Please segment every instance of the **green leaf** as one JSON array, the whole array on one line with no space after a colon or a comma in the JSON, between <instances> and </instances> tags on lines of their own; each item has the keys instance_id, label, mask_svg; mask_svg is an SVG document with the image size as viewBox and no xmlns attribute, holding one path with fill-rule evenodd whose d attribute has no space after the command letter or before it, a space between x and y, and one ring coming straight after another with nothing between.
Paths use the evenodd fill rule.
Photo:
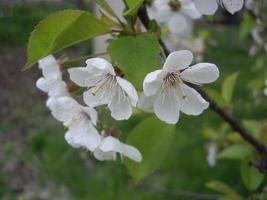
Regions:
<instances>
[{"instance_id":1,"label":"green leaf","mask_svg":"<svg viewBox=\"0 0 267 200\"><path fill-rule=\"evenodd\" d=\"M114 17L116 17L116 14L115 13L108 3L104 0L95 0L98 5L109 14Z\"/></svg>"},{"instance_id":2,"label":"green leaf","mask_svg":"<svg viewBox=\"0 0 267 200\"><path fill-rule=\"evenodd\" d=\"M245 159L253 156L252 150L248 147L244 145L238 144L234 144L229 146L221 152L218 155L218 159L224 159L239 160L243 160Z\"/></svg>"},{"instance_id":3,"label":"green leaf","mask_svg":"<svg viewBox=\"0 0 267 200\"><path fill-rule=\"evenodd\" d=\"M206 90L210 97L212 97L220 106L225 107L228 103L226 101L218 91L214 89L208 89Z\"/></svg>"},{"instance_id":4,"label":"green leaf","mask_svg":"<svg viewBox=\"0 0 267 200\"><path fill-rule=\"evenodd\" d=\"M75 44L94 37L96 36L105 34L109 32L109 26L99 20L89 13L84 11L76 10L64 10L66 11L61 11L49 16L39 23L35 28L30 37L28 45L28 60L25 68L29 68L39 60L49 54L54 53L60 50Z\"/></svg>"},{"instance_id":5,"label":"green leaf","mask_svg":"<svg viewBox=\"0 0 267 200\"><path fill-rule=\"evenodd\" d=\"M126 160L126 165L128 170L131 175L135 180L137 182L149 175L153 173L155 170L159 168L161 163L165 157L173 140L175 133L175 125L169 125L159 120L155 117L149 117L137 125L131 132L128 138L127 144L128 143L138 148L141 152L144 160L140 163L136 163L130 160Z\"/></svg>"},{"instance_id":6,"label":"green leaf","mask_svg":"<svg viewBox=\"0 0 267 200\"><path fill-rule=\"evenodd\" d=\"M109 45L107 50L111 57L113 61L123 72L126 76L137 88L142 89L142 83L144 79L146 74L150 72L155 70L158 62L158 55L160 51L160 47L158 41L154 35L150 34L143 34L135 37L133 36L127 36L121 37L112 41Z\"/></svg>"},{"instance_id":7,"label":"green leaf","mask_svg":"<svg viewBox=\"0 0 267 200\"><path fill-rule=\"evenodd\" d=\"M207 187L216 191L225 195L226 197L223 199L228 200L246 200L237 193L233 190L227 185L219 181L211 181L206 184Z\"/></svg>"},{"instance_id":8,"label":"green leaf","mask_svg":"<svg viewBox=\"0 0 267 200\"><path fill-rule=\"evenodd\" d=\"M132 16L137 15L135 14L139 11L138 10L142 4L144 0L125 0L126 4L128 7L128 9L124 12L124 16Z\"/></svg>"},{"instance_id":9,"label":"green leaf","mask_svg":"<svg viewBox=\"0 0 267 200\"><path fill-rule=\"evenodd\" d=\"M259 170L258 170L253 167L249 166L247 161L243 161L241 165L241 171L240 169L242 179L244 184L250 191L254 191L255 190L260 186L263 181L265 176L264 174L259 172Z\"/></svg>"},{"instance_id":10,"label":"green leaf","mask_svg":"<svg viewBox=\"0 0 267 200\"><path fill-rule=\"evenodd\" d=\"M227 101L225 102L231 103L231 101L235 85L238 75L238 73L235 73L231 75L226 78L223 83L222 88L222 97Z\"/></svg>"},{"instance_id":11,"label":"green leaf","mask_svg":"<svg viewBox=\"0 0 267 200\"><path fill-rule=\"evenodd\" d=\"M101 19L100 17L101 22L102 22L110 27L115 26L113 25L117 25L117 22L113 20L108 16L104 13L102 12L101 12Z\"/></svg>"},{"instance_id":12,"label":"green leaf","mask_svg":"<svg viewBox=\"0 0 267 200\"><path fill-rule=\"evenodd\" d=\"M253 17L247 12L245 12L243 16L243 19L240 27L240 31L239 34L240 38L244 38L251 34L251 30L255 27L256 23Z\"/></svg>"}]
</instances>

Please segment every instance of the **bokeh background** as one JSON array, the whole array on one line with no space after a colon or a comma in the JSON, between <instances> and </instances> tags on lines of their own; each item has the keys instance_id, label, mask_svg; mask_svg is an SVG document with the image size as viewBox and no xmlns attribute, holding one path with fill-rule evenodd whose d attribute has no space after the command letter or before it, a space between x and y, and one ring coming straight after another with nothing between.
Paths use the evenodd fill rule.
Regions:
<instances>
[{"instance_id":1,"label":"bokeh background","mask_svg":"<svg viewBox=\"0 0 267 200\"><path fill-rule=\"evenodd\" d=\"M162 199L218 199L214 192L206 187L206 183L212 180L223 181L240 194L247 196L249 192L242 183L239 170L239 163L235 161L218 161L215 167L210 167L207 162L207 145L210 139L207 135L208 130L216 134L231 132L230 128L222 122L220 118L210 110L198 117L190 117L183 115L176 128L176 134L167 156L162 163L160 169L144 180L136 184L129 175L123 163L119 160L115 162L98 162L87 152L70 147L64 140L64 127L52 118L48 110L45 106L46 96L35 87L35 82L41 74L37 67L22 72L22 68L26 61L26 46L28 38L35 25L46 16L56 11L68 8L80 8L92 10L92 2L85 2L80 0L48 1L0 0L0 7L0 148L0 199L16 199L20 200L37 199L49 200L70 199L95 199L99 200L112 199L151 199L155 200ZM230 19L227 13L220 12L212 24L205 21L200 22L195 31L203 33L207 35L204 57L205 61L217 64L221 72L220 78L216 83L209 85L208 89L220 90L222 82L228 75L239 72L232 103L228 109L234 109L234 115L240 120L246 120L255 126L249 127L254 130L258 129L256 122L262 121L266 118L267 98L263 94L264 80L266 75L261 71L262 60L249 56L249 49L252 42L251 38L240 38L241 22L243 18L242 11ZM142 116L135 115L126 123L107 122L112 129L118 127L122 129L121 137L125 139L128 133ZM91 42L82 45L78 45L68 50L67 54L73 57L79 54L87 54L91 52ZM201 194L209 194L201 198ZM265 187L263 182L261 189Z\"/></svg>"}]
</instances>

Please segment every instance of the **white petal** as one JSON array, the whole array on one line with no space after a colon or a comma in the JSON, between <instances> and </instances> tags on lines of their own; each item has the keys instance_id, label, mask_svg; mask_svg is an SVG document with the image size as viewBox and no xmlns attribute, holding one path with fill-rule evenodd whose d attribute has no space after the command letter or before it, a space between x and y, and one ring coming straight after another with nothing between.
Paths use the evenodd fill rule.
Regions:
<instances>
[{"instance_id":1,"label":"white petal","mask_svg":"<svg viewBox=\"0 0 267 200\"><path fill-rule=\"evenodd\" d=\"M200 63L195 65L194 65L184 70L181 74L181 78L186 81L189 82L197 84L208 83L210 83L218 79L219 75L219 71L216 65L209 63Z\"/></svg>"},{"instance_id":2,"label":"white petal","mask_svg":"<svg viewBox=\"0 0 267 200\"><path fill-rule=\"evenodd\" d=\"M197 9L196 8L194 3L192 2L188 3L187 3L182 6L182 12L187 15L191 17L193 19L197 19L201 17L201 15Z\"/></svg>"},{"instance_id":3,"label":"white petal","mask_svg":"<svg viewBox=\"0 0 267 200\"><path fill-rule=\"evenodd\" d=\"M167 21L170 17L172 13L169 4L169 0L155 0L150 8L149 6L148 9L148 13L151 19L155 19L156 20L160 23L163 23Z\"/></svg>"},{"instance_id":4,"label":"white petal","mask_svg":"<svg viewBox=\"0 0 267 200\"><path fill-rule=\"evenodd\" d=\"M168 22L168 27L171 33L177 34L181 34L187 30L187 21L185 16L181 14L177 13L175 13L170 19Z\"/></svg>"},{"instance_id":5,"label":"white petal","mask_svg":"<svg viewBox=\"0 0 267 200\"><path fill-rule=\"evenodd\" d=\"M155 101L153 105L154 111L157 117L163 121L164 121L170 124L175 124L178 122L179 118L179 113L180 107L179 103L176 99L174 91L170 89L167 90L169 91L160 92L162 93L157 94Z\"/></svg>"},{"instance_id":6,"label":"white petal","mask_svg":"<svg viewBox=\"0 0 267 200\"><path fill-rule=\"evenodd\" d=\"M41 69L42 69L43 76L47 78L54 78L61 75L60 67L56 59L51 55L48 56L38 61L39 67Z\"/></svg>"},{"instance_id":7,"label":"white petal","mask_svg":"<svg viewBox=\"0 0 267 200\"><path fill-rule=\"evenodd\" d=\"M265 88L264 91L264 95L267 96L267 88Z\"/></svg>"},{"instance_id":8,"label":"white petal","mask_svg":"<svg viewBox=\"0 0 267 200\"><path fill-rule=\"evenodd\" d=\"M51 84L48 84L46 79L43 77L42 77L38 79L36 83L36 87L44 92L48 92Z\"/></svg>"},{"instance_id":9,"label":"white petal","mask_svg":"<svg viewBox=\"0 0 267 200\"><path fill-rule=\"evenodd\" d=\"M111 115L114 119L119 120L125 120L129 119L132 114L132 109L131 102L129 98L130 97L125 96L125 95L121 88L118 88L116 93L114 97L112 99L108 107L110 109L111 113Z\"/></svg>"},{"instance_id":10,"label":"white petal","mask_svg":"<svg viewBox=\"0 0 267 200\"><path fill-rule=\"evenodd\" d=\"M86 67L90 72L92 74L100 73L109 74L115 75L115 72L113 67L112 64L105 60L106 59L100 58L94 58L86 60L86 61L87 66Z\"/></svg>"},{"instance_id":11,"label":"white petal","mask_svg":"<svg viewBox=\"0 0 267 200\"><path fill-rule=\"evenodd\" d=\"M127 157L137 162L141 162L142 160L142 156L138 149L132 146L126 144L122 144L122 152L120 152L123 156Z\"/></svg>"},{"instance_id":12,"label":"white petal","mask_svg":"<svg viewBox=\"0 0 267 200\"><path fill-rule=\"evenodd\" d=\"M83 98L85 103L90 106L92 107L96 107L101 105L105 105L109 103L110 102L113 95L112 93L111 95L111 91L101 92L94 93L94 88L93 88L83 93Z\"/></svg>"},{"instance_id":13,"label":"white petal","mask_svg":"<svg viewBox=\"0 0 267 200\"><path fill-rule=\"evenodd\" d=\"M116 152L105 152L98 149L93 152L93 153L96 159L100 161L111 160L116 160L117 154L116 156Z\"/></svg>"},{"instance_id":14,"label":"white petal","mask_svg":"<svg viewBox=\"0 0 267 200\"><path fill-rule=\"evenodd\" d=\"M65 126L68 126L71 122L73 118L81 109L81 107L73 98L69 97L61 97L59 98L49 98L47 102L46 103L47 107L51 110L52 116L59 121L64 123Z\"/></svg>"},{"instance_id":15,"label":"white petal","mask_svg":"<svg viewBox=\"0 0 267 200\"><path fill-rule=\"evenodd\" d=\"M69 132L71 135L73 139L72 138L72 143L76 146L84 147L85 148L91 151L94 151L99 145L101 141L101 137L97 130L96 129L90 122L86 117L81 116L80 121L77 121L77 123L72 123L70 127L69 128Z\"/></svg>"},{"instance_id":16,"label":"white petal","mask_svg":"<svg viewBox=\"0 0 267 200\"><path fill-rule=\"evenodd\" d=\"M90 73L88 69L84 67L75 67L77 68L72 68L68 69L68 72L70 76L70 78L73 82L82 87L89 87L93 86L97 83L98 79L97 79L91 74Z\"/></svg>"},{"instance_id":17,"label":"white petal","mask_svg":"<svg viewBox=\"0 0 267 200\"><path fill-rule=\"evenodd\" d=\"M163 69L163 70L170 71L177 70L181 70L187 68L191 63L193 59L193 54L188 50L181 50L172 53L168 56L164 64Z\"/></svg>"},{"instance_id":18,"label":"white petal","mask_svg":"<svg viewBox=\"0 0 267 200\"><path fill-rule=\"evenodd\" d=\"M180 108L183 113L190 115L200 115L204 110L208 108L209 104L209 103L205 101L199 93L194 89L184 84L183 83L182 88L185 94L185 95L184 99L182 96L181 101L181 106Z\"/></svg>"},{"instance_id":19,"label":"white petal","mask_svg":"<svg viewBox=\"0 0 267 200\"><path fill-rule=\"evenodd\" d=\"M94 125L98 124L97 123L98 117L97 112L94 108L88 107L82 107L82 110L90 117L91 121L93 124Z\"/></svg>"},{"instance_id":20,"label":"white petal","mask_svg":"<svg viewBox=\"0 0 267 200\"><path fill-rule=\"evenodd\" d=\"M117 139L113 137L109 136L105 138L104 138L100 145L99 150L103 151L104 152L116 152L137 162L141 162L142 158L142 156L141 154L136 148L126 144L121 143L118 139Z\"/></svg>"},{"instance_id":21,"label":"white petal","mask_svg":"<svg viewBox=\"0 0 267 200\"><path fill-rule=\"evenodd\" d=\"M241 10L243 6L244 2L243 0L222 0L223 2L223 4L226 10L227 9L231 14L235 14L234 13Z\"/></svg>"},{"instance_id":22,"label":"white petal","mask_svg":"<svg viewBox=\"0 0 267 200\"><path fill-rule=\"evenodd\" d=\"M136 105L138 101L138 95L136 90L132 84L128 81L120 77L116 77L116 79L118 83L121 87L126 93L131 100L133 106L137 106Z\"/></svg>"},{"instance_id":23,"label":"white petal","mask_svg":"<svg viewBox=\"0 0 267 200\"><path fill-rule=\"evenodd\" d=\"M76 144L74 141L74 139L70 131L68 131L66 132L64 137L68 144L75 148L77 148L81 147L80 144Z\"/></svg>"},{"instance_id":24,"label":"white petal","mask_svg":"<svg viewBox=\"0 0 267 200\"><path fill-rule=\"evenodd\" d=\"M201 14L209 15L213 15L216 11L218 9L218 5L217 0L194 0L195 6Z\"/></svg>"},{"instance_id":25,"label":"white petal","mask_svg":"<svg viewBox=\"0 0 267 200\"><path fill-rule=\"evenodd\" d=\"M60 80L56 82L52 85L52 88L48 90L48 95L51 97L56 97L69 96L69 92L68 92L66 83L63 81Z\"/></svg>"},{"instance_id":26,"label":"white petal","mask_svg":"<svg viewBox=\"0 0 267 200\"><path fill-rule=\"evenodd\" d=\"M160 88L163 82L163 78L164 74L162 70L156 70L146 75L146 76L143 83L144 94L147 96L150 96L155 94Z\"/></svg>"},{"instance_id":27,"label":"white petal","mask_svg":"<svg viewBox=\"0 0 267 200\"><path fill-rule=\"evenodd\" d=\"M153 103L155 100L155 96L150 96L148 97L146 96L142 93L140 96L137 106L139 108L145 111L149 112L153 110Z\"/></svg>"}]
</instances>

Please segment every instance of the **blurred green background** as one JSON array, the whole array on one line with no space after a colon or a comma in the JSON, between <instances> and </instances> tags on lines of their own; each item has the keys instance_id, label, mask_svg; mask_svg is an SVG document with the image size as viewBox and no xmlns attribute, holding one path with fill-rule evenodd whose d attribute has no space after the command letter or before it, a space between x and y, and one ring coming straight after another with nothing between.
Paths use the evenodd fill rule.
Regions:
<instances>
[{"instance_id":1,"label":"blurred green background","mask_svg":"<svg viewBox=\"0 0 267 200\"><path fill-rule=\"evenodd\" d=\"M190 117L183 115L176 128L176 134L171 147L159 170L139 183L135 184L121 161L111 162L98 162L86 151L73 149L64 140L64 129L61 124L54 120L45 106L46 96L35 88L35 82L40 74L36 67L26 71L21 70L25 63L26 57L25 49L29 35L37 23L46 16L58 10L66 8L76 8L81 6L78 1L72 1L37 3L12 3L8 1L0 4L0 130L0 199L16 199L20 200L33 199L94 199L99 200L116 199L177 199L185 200L196 199L186 192L213 194L205 185L209 180L219 180L226 183L239 193L245 196L249 193L242 183L239 171L239 163L235 161L219 161L215 167L210 167L206 160L207 153L206 148L207 140L204 136L206 128L213 128L216 132L222 124L221 119L210 110L198 117ZM217 24L209 25L203 24L197 27L196 32L205 31L208 35L207 45L204 60L218 65L221 73L220 79L207 87L219 90L224 79L229 75L235 72L240 72L233 99L234 114L238 119L259 121L267 118L266 107L267 109L266 97L258 95L256 101L251 90L262 91L264 75L257 67L259 60L248 55L250 39L240 39L240 24L228 25ZM126 138L128 132L142 117L137 114L126 123L119 122L114 125L114 121L110 122L113 126L122 128L122 137ZM82 53L89 50L85 46L76 46L69 51ZM262 81L255 81L256 77Z\"/></svg>"}]
</instances>

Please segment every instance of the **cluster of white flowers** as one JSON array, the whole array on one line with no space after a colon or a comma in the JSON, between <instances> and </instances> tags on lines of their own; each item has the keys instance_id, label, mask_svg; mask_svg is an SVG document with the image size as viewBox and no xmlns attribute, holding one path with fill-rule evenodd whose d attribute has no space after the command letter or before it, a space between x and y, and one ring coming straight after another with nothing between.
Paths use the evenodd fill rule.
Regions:
<instances>
[{"instance_id":1,"label":"cluster of white flowers","mask_svg":"<svg viewBox=\"0 0 267 200\"><path fill-rule=\"evenodd\" d=\"M86 60L86 67L77 67L68 69L70 79L80 87L86 87L87 89L83 94L83 100L87 106L80 105L71 95L68 91L67 85L62 79L62 75L59 64L53 56L49 56L39 61L39 66L42 70L44 76L37 81L37 87L48 94L49 97L46 104L50 110L54 118L63 123L68 129L65 135L66 141L72 146L76 148L84 148L92 152L98 160L109 160L116 159L116 153L141 163L142 156L137 149L129 145L121 143L119 140L111 136L105 137L104 134L100 135L96 127L98 119L97 111L94 108L105 104L110 111L113 118L117 120L125 120L129 119L133 112L133 107L137 106L143 110L147 110L153 107L155 113L158 118L168 123L173 124L178 122L180 111L189 115L198 115L208 108L209 103L205 101L197 91L184 83L196 84L209 83L214 81L218 78L219 74L218 68L213 64L207 63L200 63L189 67L193 59L192 53L187 50L180 50L169 55L162 69L149 73L145 78L143 85L144 91L139 101L137 92L133 85L128 81L120 77L121 71L104 59L100 58L94 58Z\"/></svg>"},{"instance_id":2,"label":"cluster of white flowers","mask_svg":"<svg viewBox=\"0 0 267 200\"><path fill-rule=\"evenodd\" d=\"M96 128L98 116L96 110L91 106L81 106L76 100L72 98L67 88L67 84L63 81L60 66L55 58L50 55L39 61L39 66L42 70L43 76L38 80L36 84L39 89L47 93L49 97L46 103L54 118L63 123L68 129L65 135L66 140L72 147L79 148L81 147L91 151L98 160L112 160L116 159L117 152L121 155L129 158L137 162L141 162L142 156L136 148L121 142L117 139L111 136L100 135ZM129 99L122 88L130 86L123 80L118 78L115 80L108 76L108 70L111 70L112 68L107 69L108 63L101 59L94 59L86 61L93 71L86 71L86 67L83 72L75 69L69 69L72 78L81 85L85 85L92 88L91 92L94 92L100 95L95 95L95 98L91 99L95 106L104 103L108 103L111 110L115 117L122 118L128 118L125 115L121 117L118 107L119 104L128 105L130 100L132 104L136 104L137 100L137 94L131 99ZM107 91L114 92L115 95L108 94ZM88 94L86 99L89 101L90 95ZM127 88L127 91L131 91L131 88ZM102 90L107 86L106 91ZM123 84L120 88L119 84ZM95 76L89 76L93 74Z\"/></svg>"},{"instance_id":3,"label":"cluster of white flowers","mask_svg":"<svg viewBox=\"0 0 267 200\"><path fill-rule=\"evenodd\" d=\"M244 4L244 0L152 0L148 5L148 13L150 18L155 20L162 25L167 24L167 25L171 33L180 35L184 35L185 33L189 33L192 28L192 20L199 19L202 15L213 15L217 10L219 4L225 9L232 14L242 9Z\"/></svg>"}]
</instances>

